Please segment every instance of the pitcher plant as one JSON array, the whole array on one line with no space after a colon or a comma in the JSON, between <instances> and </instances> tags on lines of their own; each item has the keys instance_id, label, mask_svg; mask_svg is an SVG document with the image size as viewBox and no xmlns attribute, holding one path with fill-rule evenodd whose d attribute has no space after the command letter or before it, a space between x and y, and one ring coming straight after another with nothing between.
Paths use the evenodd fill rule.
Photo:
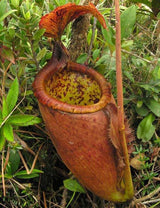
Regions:
<instances>
[{"instance_id":1,"label":"pitcher plant","mask_svg":"<svg viewBox=\"0 0 160 208\"><path fill-rule=\"evenodd\" d=\"M98 11L93 4L82 6L69 3L65 5L58 7L50 13L42 17L39 24L40 28L44 28L46 36L54 38L54 48L52 56L50 60L41 71L37 75L33 84L34 94L38 100L40 110L51 140L62 160L83 186L98 196L104 199L115 202L124 202L131 199L133 195L133 188L129 162L129 157L127 147L128 142L132 139L132 134L125 117L124 122L124 127L123 131L119 127L118 108L111 92L111 86L102 75L87 66L72 62L69 57L69 53L61 41L61 36L67 24L74 19L89 12L97 18L104 28L107 28L104 18ZM121 132L124 132L123 139L122 139Z\"/></svg>"}]
</instances>

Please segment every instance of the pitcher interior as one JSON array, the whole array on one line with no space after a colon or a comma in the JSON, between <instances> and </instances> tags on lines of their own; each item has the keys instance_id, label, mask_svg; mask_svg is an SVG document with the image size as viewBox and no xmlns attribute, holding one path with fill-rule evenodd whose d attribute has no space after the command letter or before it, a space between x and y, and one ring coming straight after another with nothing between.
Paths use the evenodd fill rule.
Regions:
<instances>
[{"instance_id":1,"label":"pitcher interior","mask_svg":"<svg viewBox=\"0 0 160 208\"><path fill-rule=\"evenodd\" d=\"M65 69L61 70L60 72L60 70L49 76L45 83L45 90L47 94L56 99L72 105L79 105L83 106L98 103L101 97L101 90L99 85L96 80L95 80L90 76L87 74L82 73L77 71Z\"/></svg>"}]
</instances>

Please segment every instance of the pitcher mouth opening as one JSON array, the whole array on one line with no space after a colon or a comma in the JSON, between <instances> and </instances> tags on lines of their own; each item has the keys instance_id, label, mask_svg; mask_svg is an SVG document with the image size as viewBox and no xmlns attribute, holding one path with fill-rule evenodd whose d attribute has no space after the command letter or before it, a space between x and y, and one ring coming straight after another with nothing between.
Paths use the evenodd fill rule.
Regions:
<instances>
[{"instance_id":1,"label":"pitcher mouth opening","mask_svg":"<svg viewBox=\"0 0 160 208\"><path fill-rule=\"evenodd\" d=\"M68 62L65 68L62 69L58 69L49 64L42 70L37 75L33 84L34 93L40 103L49 107L66 112L73 113L88 113L95 112L105 107L111 100L111 89L110 84L106 81L104 77L94 70L83 65L71 62Z\"/></svg>"}]
</instances>

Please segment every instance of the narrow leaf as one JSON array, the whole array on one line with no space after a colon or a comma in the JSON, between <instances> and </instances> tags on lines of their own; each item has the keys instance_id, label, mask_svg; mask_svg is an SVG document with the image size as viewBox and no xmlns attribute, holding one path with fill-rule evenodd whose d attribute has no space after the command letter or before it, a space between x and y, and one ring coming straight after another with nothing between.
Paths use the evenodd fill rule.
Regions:
<instances>
[{"instance_id":1,"label":"narrow leaf","mask_svg":"<svg viewBox=\"0 0 160 208\"><path fill-rule=\"evenodd\" d=\"M47 51L47 50L48 49L44 48L41 50L40 51L37 55L37 60L40 61L45 55Z\"/></svg>"},{"instance_id":2,"label":"narrow leaf","mask_svg":"<svg viewBox=\"0 0 160 208\"><path fill-rule=\"evenodd\" d=\"M71 191L76 192L83 193L87 192L85 190L76 180L72 179L67 179L63 181L65 188L66 188Z\"/></svg>"},{"instance_id":3,"label":"narrow leaf","mask_svg":"<svg viewBox=\"0 0 160 208\"><path fill-rule=\"evenodd\" d=\"M9 124L7 123L6 122L2 128L3 130L3 136L9 141L13 142L14 141L13 130L12 126Z\"/></svg>"},{"instance_id":4,"label":"narrow leaf","mask_svg":"<svg viewBox=\"0 0 160 208\"><path fill-rule=\"evenodd\" d=\"M13 115L8 119L7 123L18 126L27 126L37 124L41 122L41 119L32 115L28 115L16 114L18 115Z\"/></svg>"},{"instance_id":5,"label":"narrow leaf","mask_svg":"<svg viewBox=\"0 0 160 208\"><path fill-rule=\"evenodd\" d=\"M8 178L12 178L12 172L11 167L9 162L6 167L6 172L5 177Z\"/></svg>"},{"instance_id":6,"label":"narrow leaf","mask_svg":"<svg viewBox=\"0 0 160 208\"><path fill-rule=\"evenodd\" d=\"M5 119L8 115L8 108L7 103L5 98L3 97L2 110L2 118Z\"/></svg>"},{"instance_id":7,"label":"narrow leaf","mask_svg":"<svg viewBox=\"0 0 160 208\"><path fill-rule=\"evenodd\" d=\"M17 172L15 175L15 176L24 175L28 174L29 175L27 172L26 170L24 170ZM42 173L44 172L38 169L33 169L31 173L35 173L33 174L37 173L36 174Z\"/></svg>"},{"instance_id":8,"label":"narrow leaf","mask_svg":"<svg viewBox=\"0 0 160 208\"><path fill-rule=\"evenodd\" d=\"M39 177L39 175L34 173L29 174L21 175L16 176L17 178L22 179L29 179L37 177Z\"/></svg>"},{"instance_id":9,"label":"narrow leaf","mask_svg":"<svg viewBox=\"0 0 160 208\"><path fill-rule=\"evenodd\" d=\"M1 22L8 16L18 10L11 10L7 12L0 17L0 22Z\"/></svg>"},{"instance_id":10,"label":"narrow leaf","mask_svg":"<svg viewBox=\"0 0 160 208\"><path fill-rule=\"evenodd\" d=\"M33 169L33 170L29 175L26 170L23 170L16 173L15 176L18 178L24 179L28 179L32 178L39 177L39 174L44 172L42 171L37 169Z\"/></svg>"},{"instance_id":11,"label":"narrow leaf","mask_svg":"<svg viewBox=\"0 0 160 208\"><path fill-rule=\"evenodd\" d=\"M3 135L3 127L1 127L0 132L0 152L3 148L5 143L5 137Z\"/></svg>"},{"instance_id":12,"label":"narrow leaf","mask_svg":"<svg viewBox=\"0 0 160 208\"><path fill-rule=\"evenodd\" d=\"M12 111L15 106L18 99L19 89L19 85L18 80L16 77L15 80L13 82L7 95L7 102L9 113Z\"/></svg>"},{"instance_id":13,"label":"narrow leaf","mask_svg":"<svg viewBox=\"0 0 160 208\"><path fill-rule=\"evenodd\" d=\"M11 4L16 8L19 6L20 2L20 0L11 0Z\"/></svg>"},{"instance_id":14,"label":"narrow leaf","mask_svg":"<svg viewBox=\"0 0 160 208\"><path fill-rule=\"evenodd\" d=\"M1 108L0 111L0 126L3 120Z\"/></svg>"},{"instance_id":15,"label":"narrow leaf","mask_svg":"<svg viewBox=\"0 0 160 208\"><path fill-rule=\"evenodd\" d=\"M0 18L6 13L7 9L7 0L1 0L0 3Z\"/></svg>"},{"instance_id":16,"label":"narrow leaf","mask_svg":"<svg viewBox=\"0 0 160 208\"><path fill-rule=\"evenodd\" d=\"M44 33L45 31L45 29L39 29L38 32L37 30L33 36L34 41L35 40L39 40Z\"/></svg>"}]
</instances>

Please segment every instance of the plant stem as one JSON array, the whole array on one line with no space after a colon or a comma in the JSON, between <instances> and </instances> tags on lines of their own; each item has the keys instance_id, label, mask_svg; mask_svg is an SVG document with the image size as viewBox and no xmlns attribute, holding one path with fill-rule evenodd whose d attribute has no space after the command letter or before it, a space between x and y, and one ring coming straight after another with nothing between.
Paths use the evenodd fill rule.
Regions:
<instances>
[{"instance_id":1,"label":"plant stem","mask_svg":"<svg viewBox=\"0 0 160 208\"><path fill-rule=\"evenodd\" d=\"M122 146L123 151L123 155L125 163L124 179L125 187L125 195L126 199L131 199L133 196L133 187L129 161L127 145L126 140L125 131L124 116L123 97L123 88L122 77L121 58L121 30L120 17L119 0L115 0L115 5L116 23L116 71L117 89L117 95L118 113L118 121L120 137L120 141Z\"/></svg>"},{"instance_id":2,"label":"plant stem","mask_svg":"<svg viewBox=\"0 0 160 208\"><path fill-rule=\"evenodd\" d=\"M3 189L3 195L5 198L6 194L5 182L4 171L4 148L2 151L2 157L1 161L2 159L1 168L2 181Z\"/></svg>"},{"instance_id":3,"label":"plant stem","mask_svg":"<svg viewBox=\"0 0 160 208\"><path fill-rule=\"evenodd\" d=\"M119 124L120 129L123 129L124 127L124 117L123 100L123 92L122 77L121 60L121 35L120 18L119 1L120 0L115 0L115 6L116 24L116 71L117 89L117 95L118 113Z\"/></svg>"},{"instance_id":4,"label":"plant stem","mask_svg":"<svg viewBox=\"0 0 160 208\"><path fill-rule=\"evenodd\" d=\"M67 205L66 208L68 208L69 204L70 205L74 198L76 192L73 192L73 195L72 195L70 200Z\"/></svg>"},{"instance_id":5,"label":"plant stem","mask_svg":"<svg viewBox=\"0 0 160 208\"><path fill-rule=\"evenodd\" d=\"M158 188L154 190L154 191L143 197L138 199L135 199L133 202L133 204L139 203L143 201L145 201L152 198L153 196L159 193L160 193L160 187L158 187Z\"/></svg>"}]
</instances>

